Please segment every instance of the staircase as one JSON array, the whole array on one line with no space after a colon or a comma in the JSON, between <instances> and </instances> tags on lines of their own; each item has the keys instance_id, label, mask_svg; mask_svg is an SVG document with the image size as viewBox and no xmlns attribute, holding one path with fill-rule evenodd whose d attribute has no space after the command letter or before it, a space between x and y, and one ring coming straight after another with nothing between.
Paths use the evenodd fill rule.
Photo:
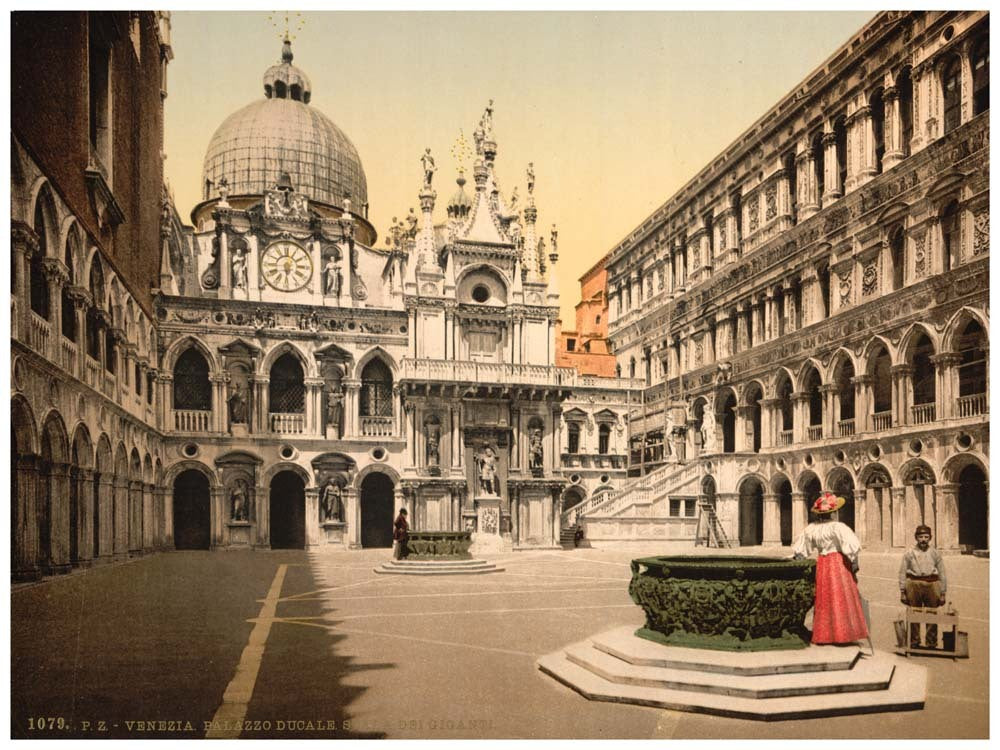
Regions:
<instances>
[{"instance_id":1,"label":"staircase","mask_svg":"<svg viewBox=\"0 0 1000 750\"><path fill-rule=\"evenodd\" d=\"M699 531L696 540L696 544L703 544L708 547L729 548L737 546L734 541L729 540L715 512L715 507L710 503L700 498L698 503L701 516Z\"/></svg>"},{"instance_id":2,"label":"staircase","mask_svg":"<svg viewBox=\"0 0 1000 750\"><path fill-rule=\"evenodd\" d=\"M563 549L571 550L576 548L576 535L580 528L580 524L574 524L562 527L560 533L560 544Z\"/></svg>"}]
</instances>

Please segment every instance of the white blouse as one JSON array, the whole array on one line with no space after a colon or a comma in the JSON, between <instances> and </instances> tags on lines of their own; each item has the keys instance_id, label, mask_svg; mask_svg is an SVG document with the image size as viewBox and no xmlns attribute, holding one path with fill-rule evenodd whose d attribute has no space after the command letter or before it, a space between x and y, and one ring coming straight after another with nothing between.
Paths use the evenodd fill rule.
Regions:
<instances>
[{"instance_id":1,"label":"white blouse","mask_svg":"<svg viewBox=\"0 0 1000 750\"><path fill-rule=\"evenodd\" d=\"M820 556L838 552L844 554L853 565L857 565L861 546L856 534L843 522L829 521L808 524L794 546L793 551L796 557L806 557L815 552Z\"/></svg>"}]
</instances>

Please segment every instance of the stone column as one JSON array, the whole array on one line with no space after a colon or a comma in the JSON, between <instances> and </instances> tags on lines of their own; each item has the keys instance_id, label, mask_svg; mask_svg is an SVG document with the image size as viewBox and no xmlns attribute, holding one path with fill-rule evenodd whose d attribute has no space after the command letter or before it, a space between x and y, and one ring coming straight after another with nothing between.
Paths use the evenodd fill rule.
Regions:
<instances>
[{"instance_id":1,"label":"stone column","mask_svg":"<svg viewBox=\"0 0 1000 750\"><path fill-rule=\"evenodd\" d=\"M905 153L905 146L902 142L902 123L898 88L892 86L884 89L883 94L883 99L885 110L884 124L885 152L883 156L883 171L887 171L903 160Z\"/></svg>"},{"instance_id":2,"label":"stone column","mask_svg":"<svg viewBox=\"0 0 1000 750\"><path fill-rule=\"evenodd\" d=\"M935 417L936 421L956 417L956 404L958 388L957 377L957 369L961 362L961 354L954 352L944 352L931 357L931 361L936 367L936 410Z\"/></svg>"},{"instance_id":3,"label":"stone column","mask_svg":"<svg viewBox=\"0 0 1000 750\"><path fill-rule=\"evenodd\" d=\"M905 506L906 502L906 488L903 486L894 486L890 488L891 500L891 506L890 510L892 522L891 535L891 545L894 547L906 547L909 543L906 522Z\"/></svg>"},{"instance_id":4,"label":"stone column","mask_svg":"<svg viewBox=\"0 0 1000 750\"><path fill-rule=\"evenodd\" d=\"M229 543L227 522L230 517L228 506L228 499L225 486L210 488L210 549L216 549Z\"/></svg>"},{"instance_id":5,"label":"stone column","mask_svg":"<svg viewBox=\"0 0 1000 750\"><path fill-rule=\"evenodd\" d=\"M809 393L799 391L791 394L793 405L793 434L792 439L795 444L804 443L807 439L807 428L809 420L808 415L809 397Z\"/></svg>"},{"instance_id":6,"label":"stone column","mask_svg":"<svg viewBox=\"0 0 1000 750\"><path fill-rule=\"evenodd\" d=\"M126 560L128 556L128 487L126 478L115 475L113 479L112 513L110 521L113 526L113 558L115 562Z\"/></svg>"},{"instance_id":7,"label":"stone column","mask_svg":"<svg viewBox=\"0 0 1000 750\"><path fill-rule=\"evenodd\" d=\"M142 483L138 481L128 481L128 551L130 556L141 556L143 546L142 537Z\"/></svg>"},{"instance_id":8,"label":"stone column","mask_svg":"<svg viewBox=\"0 0 1000 750\"><path fill-rule=\"evenodd\" d=\"M94 556L93 522L95 510L95 484L94 471L90 469L78 469L76 476L77 485L78 529L78 559L81 567L91 566Z\"/></svg>"},{"instance_id":9,"label":"stone column","mask_svg":"<svg viewBox=\"0 0 1000 750\"><path fill-rule=\"evenodd\" d=\"M804 492L793 492L791 496L792 500L791 504L792 512L792 533L793 543L800 537L808 523L808 508L806 496Z\"/></svg>"},{"instance_id":10,"label":"stone column","mask_svg":"<svg viewBox=\"0 0 1000 750\"><path fill-rule=\"evenodd\" d=\"M819 389L823 397L823 409L822 432L824 438L834 438L838 436L837 424L839 416L837 406L837 386L832 383L820 384Z\"/></svg>"},{"instance_id":11,"label":"stone column","mask_svg":"<svg viewBox=\"0 0 1000 750\"><path fill-rule=\"evenodd\" d=\"M316 547L320 545L319 510L319 488L315 487L305 488L305 545L307 549Z\"/></svg>"},{"instance_id":12,"label":"stone column","mask_svg":"<svg viewBox=\"0 0 1000 750\"><path fill-rule=\"evenodd\" d=\"M897 427L910 423L909 414L909 407L912 402L911 395L911 381L914 370L913 366L906 364L892 366L890 370L893 380L893 426Z\"/></svg>"},{"instance_id":13,"label":"stone column","mask_svg":"<svg viewBox=\"0 0 1000 750\"><path fill-rule=\"evenodd\" d=\"M870 398L871 386L874 381L874 376L865 374L854 377L851 381L855 388L855 435L872 430L871 420L872 402Z\"/></svg>"},{"instance_id":14,"label":"stone column","mask_svg":"<svg viewBox=\"0 0 1000 750\"><path fill-rule=\"evenodd\" d=\"M511 526L512 544L516 547L520 544L521 538L520 488L516 485L510 487Z\"/></svg>"},{"instance_id":15,"label":"stone column","mask_svg":"<svg viewBox=\"0 0 1000 750\"><path fill-rule=\"evenodd\" d=\"M749 334L747 324L746 305L741 303L737 309L736 320L737 318L737 336L736 351L746 351L750 346Z\"/></svg>"},{"instance_id":16,"label":"stone column","mask_svg":"<svg viewBox=\"0 0 1000 750\"><path fill-rule=\"evenodd\" d=\"M913 91L912 136L910 146L910 153L914 154L925 146L926 123L926 103L928 98L924 84L924 80L926 69L926 65L917 65L911 71L912 93Z\"/></svg>"},{"instance_id":17,"label":"stone column","mask_svg":"<svg viewBox=\"0 0 1000 750\"><path fill-rule=\"evenodd\" d=\"M14 505L12 540L14 546L12 564L12 578L16 581L36 580L42 576L38 566L39 545L37 515L38 471L38 456L21 454L16 457L13 469L16 473L17 492L12 501Z\"/></svg>"},{"instance_id":18,"label":"stone column","mask_svg":"<svg viewBox=\"0 0 1000 750\"><path fill-rule=\"evenodd\" d=\"M849 139L853 138L854 149L849 149L850 154L852 150L856 155L856 162L852 166L850 156L848 160L848 189L853 190L869 181L877 174L873 124L872 119L871 107L867 104L857 109L849 125Z\"/></svg>"},{"instance_id":19,"label":"stone column","mask_svg":"<svg viewBox=\"0 0 1000 750\"><path fill-rule=\"evenodd\" d=\"M839 183L839 165L836 148L836 136L834 132L825 132L822 137L822 145L824 149L824 190L822 198L822 207L825 208L833 202L843 196L843 188Z\"/></svg>"},{"instance_id":20,"label":"stone column","mask_svg":"<svg viewBox=\"0 0 1000 750\"><path fill-rule=\"evenodd\" d=\"M869 540L867 518L868 512L868 508L866 500L866 488L856 488L853 492L853 501L855 505L855 532L862 546L867 548Z\"/></svg>"},{"instance_id":21,"label":"stone column","mask_svg":"<svg viewBox=\"0 0 1000 750\"><path fill-rule=\"evenodd\" d=\"M142 483L142 547L144 553L151 553L156 547L156 516L154 504L154 497L155 485L148 483Z\"/></svg>"},{"instance_id":22,"label":"stone column","mask_svg":"<svg viewBox=\"0 0 1000 750\"><path fill-rule=\"evenodd\" d=\"M937 515L937 532L934 539L935 546L939 549L953 550L959 548L958 507L958 495L959 485L952 483L941 483L934 487Z\"/></svg>"},{"instance_id":23,"label":"stone column","mask_svg":"<svg viewBox=\"0 0 1000 750\"><path fill-rule=\"evenodd\" d=\"M820 208L818 186L815 173L815 160L811 148L807 145L805 149L796 154L795 161L797 173L797 185L798 221L801 222L818 212Z\"/></svg>"},{"instance_id":24,"label":"stone column","mask_svg":"<svg viewBox=\"0 0 1000 750\"><path fill-rule=\"evenodd\" d=\"M554 547L560 547L561 518L560 491L556 488L551 489L551 498L548 504L551 511L551 545Z\"/></svg>"},{"instance_id":25,"label":"stone column","mask_svg":"<svg viewBox=\"0 0 1000 750\"><path fill-rule=\"evenodd\" d=\"M48 485L51 501L49 505L50 509L49 526L50 544L51 550L50 565L52 573L66 573L71 569L70 554L70 519L69 508L70 486L69 463L52 463L49 467Z\"/></svg>"},{"instance_id":26,"label":"stone column","mask_svg":"<svg viewBox=\"0 0 1000 750\"><path fill-rule=\"evenodd\" d=\"M304 430L307 434L318 435L323 435L321 400L323 382L322 378L304 378L305 397L304 402Z\"/></svg>"},{"instance_id":27,"label":"stone column","mask_svg":"<svg viewBox=\"0 0 1000 750\"><path fill-rule=\"evenodd\" d=\"M778 496L774 493L769 492L764 494L763 499L763 545L781 545L780 526L780 509L778 500Z\"/></svg>"},{"instance_id":28,"label":"stone column","mask_svg":"<svg viewBox=\"0 0 1000 750\"><path fill-rule=\"evenodd\" d=\"M162 508L163 528L163 535L162 542L165 549L173 549L175 544L174 537L173 510L173 494L170 488L160 488L158 491ZM262 496L258 492L258 497Z\"/></svg>"},{"instance_id":29,"label":"stone column","mask_svg":"<svg viewBox=\"0 0 1000 750\"><path fill-rule=\"evenodd\" d=\"M100 474L97 480L97 505L96 512L99 517L99 555L95 562L110 563L114 558L114 542L115 538L114 531L114 477L110 474Z\"/></svg>"},{"instance_id":30,"label":"stone column","mask_svg":"<svg viewBox=\"0 0 1000 750\"><path fill-rule=\"evenodd\" d=\"M360 381L346 378L341 381L344 386L345 395L343 421L344 425L345 438L355 438L360 437L361 433L360 416L360 400L359 396L361 387Z\"/></svg>"},{"instance_id":31,"label":"stone column","mask_svg":"<svg viewBox=\"0 0 1000 750\"><path fill-rule=\"evenodd\" d=\"M779 422L780 417L777 410L778 408L779 400L774 398L765 398L760 400L761 414L761 445L762 449L775 447L777 444L776 433L777 431L776 426Z\"/></svg>"}]
</instances>

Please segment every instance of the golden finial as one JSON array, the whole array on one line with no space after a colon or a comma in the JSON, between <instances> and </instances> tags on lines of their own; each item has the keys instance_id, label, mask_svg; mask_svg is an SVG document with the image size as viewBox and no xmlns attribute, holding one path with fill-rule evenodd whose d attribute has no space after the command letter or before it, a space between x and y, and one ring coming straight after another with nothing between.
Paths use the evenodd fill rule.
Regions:
<instances>
[{"instance_id":1,"label":"golden finial","mask_svg":"<svg viewBox=\"0 0 1000 750\"><path fill-rule=\"evenodd\" d=\"M472 153L471 149L464 136L464 132L460 128L460 132L451 149L452 158L456 161L459 173L464 173L464 162L471 157Z\"/></svg>"},{"instance_id":2,"label":"golden finial","mask_svg":"<svg viewBox=\"0 0 1000 750\"><path fill-rule=\"evenodd\" d=\"M291 32L300 32L304 26L305 20L302 18L302 14L297 12L293 13L274 11L268 16L268 20L274 27L280 31L279 38L285 41L294 41L297 35Z\"/></svg>"}]
</instances>

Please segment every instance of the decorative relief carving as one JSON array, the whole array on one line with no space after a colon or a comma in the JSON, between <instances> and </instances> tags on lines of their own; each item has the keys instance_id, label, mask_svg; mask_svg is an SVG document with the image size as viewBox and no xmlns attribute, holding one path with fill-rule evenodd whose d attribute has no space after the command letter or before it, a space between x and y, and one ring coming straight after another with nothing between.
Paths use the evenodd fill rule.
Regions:
<instances>
[{"instance_id":1,"label":"decorative relief carving","mask_svg":"<svg viewBox=\"0 0 1000 750\"><path fill-rule=\"evenodd\" d=\"M777 199L776 186L773 182L767 186L765 194L765 209L766 213L765 217L765 221L770 221L776 217L777 213Z\"/></svg>"},{"instance_id":2,"label":"decorative relief carving","mask_svg":"<svg viewBox=\"0 0 1000 750\"><path fill-rule=\"evenodd\" d=\"M876 260L872 259L863 269L862 282L862 295L869 296L876 293L878 288L878 277Z\"/></svg>"},{"instance_id":3,"label":"decorative relief carving","mask_svg":"<svg viewBox=\"0 0 1000 750\"><path fill-rule=\"evenodd\" d=\"M848 306L851 302L851 290L852 284L851 275L851 271L848 270L843 273L838 273L839 283L840 306Z\"/></svg>"},{"instance_id":4,"label":"decorative relief carving","mask_svg":"<svg viewBox=\"0 0 1000 750\"><path fill-rule=\"evenodd\" d=\"M926 234L925 232L915 236L915 276L920 279L925 275L926 267L926 254L925 250L926 242Z\"/></svg>"},{"instance_id":5,"label":"decorative relief carving","mask_svg":"<svg viewBox=\"0 0 1000 750\"><path fill-rule=\"evenodd\" d=\"M981 254L989 251L989 215L988 211L984 210L974 215L974 221L973 256L977 256Z\"/></svg>"},{"instance_id":6,"label":"decorative relief carving","mask_svg":"<svg viewBox=\"0 0 1000 750\"><path fill-rule=\"evenodd\" d=\"M760 225L759 218L759 197L755 192L749 199L747 208L748 214L749 231L752 233L758 230Z\"/></svg>"}]
</instances>

